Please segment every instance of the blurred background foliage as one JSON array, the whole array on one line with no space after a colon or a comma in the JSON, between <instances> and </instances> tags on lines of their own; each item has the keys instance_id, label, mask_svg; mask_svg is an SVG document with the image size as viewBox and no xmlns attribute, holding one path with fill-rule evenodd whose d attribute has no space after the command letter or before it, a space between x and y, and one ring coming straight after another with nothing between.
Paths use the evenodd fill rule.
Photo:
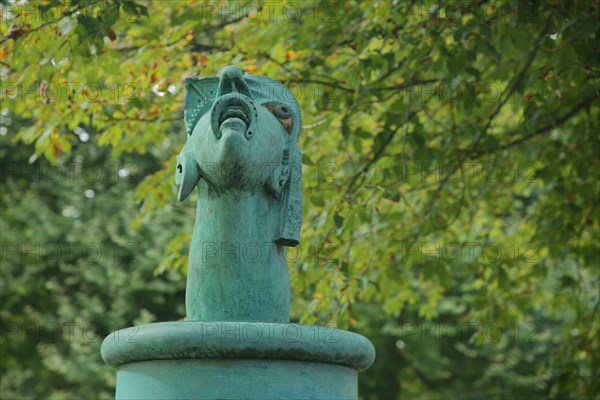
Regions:
<instances>
[{"instance_id":1,"label":"blurred background foliage","mask_svg":"<svg viewBox=\"0 0 600 400\"><path fill-rule=\"evenodd\" d=\"M213 75L229 63L280 80L294 90L304 114L302 140L305 205L302 245L288 254L293 294L292 313L294 322L332 324L365 334L375 342L378 359L372 368L360 375L360 394L365 399L414 398L600 398L599 280L600 84L600 3L596 1L344 1L131 1L127 0L0 1L1 148L1 375L1 398L112 398L115 373L100 360L100 340L113 330L134 324L182 319L187 252L193 226L195 202L175 203L174 160L185 140L183 121L184 78Z\"/></svg>"}]
</instances>

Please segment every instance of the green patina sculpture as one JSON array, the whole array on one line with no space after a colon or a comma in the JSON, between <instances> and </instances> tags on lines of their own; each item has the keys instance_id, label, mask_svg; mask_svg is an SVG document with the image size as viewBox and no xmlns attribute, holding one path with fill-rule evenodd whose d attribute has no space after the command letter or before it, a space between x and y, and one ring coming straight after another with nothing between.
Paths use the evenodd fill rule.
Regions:
<instances>
[{"instance_id":1,"label":"green patina sculpture","mask_svg":"<svg viewBox=\"0 0 600 400\"><path fill-rule=\"evenodd\" d=\"M176 178L179 200L184 200L198 186L197 213L190 252L186 297L187 321L151 323L124 329L112 333L103 341L101 353L105 361L117 369L116 399L350 399L358 398L357 373L373 364L375 349L369 340L358 334L329 327L289 323L290 288L285 247L299 245L302 218L301 159L298 143L301 125L301 116L297 101L287 88L272 79L242 73L238 67L223 68L219 77L186 80L185 119L188 140L177 159Z\"/></svg>"},{"instance_id":2,"label":"green patina sculpture","mask_svg":"<svg viewBox=\"0 0 600 400\"><path fill-rule=\"evenodd\" d=\"M177 161L176 182L179 187L178 200L184 200L198 185L198 197L196 220L190 252L186 296L187 317L191 320L289 322L290 289L287 263L284 246L298 246L302 218L301 159L298 142L301 125L301 116L297 101L286 87L269 78L244 74L238 67L230 66L223 69L219 77L186 80L185 121L188 139Z\"/></svg>"}]
</instances>

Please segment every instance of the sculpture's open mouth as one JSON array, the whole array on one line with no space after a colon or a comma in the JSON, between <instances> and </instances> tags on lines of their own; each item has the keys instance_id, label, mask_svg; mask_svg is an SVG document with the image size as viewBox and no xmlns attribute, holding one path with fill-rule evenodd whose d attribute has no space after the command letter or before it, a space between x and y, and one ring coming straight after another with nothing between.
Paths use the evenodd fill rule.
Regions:
<instances>
[{"instance_id":1,"label":"sculpture's open mouth","mask_svg":"<svg viewBox=\"0 0 600 400\"><path fill-rule=\"evenodd\" d=\"M223 110L218 120L219 130L222 135L226 130L233 131L243 134L245 133L250 122L250 121L244 110L241 106L237 105L231 105Z\"/></svg>"},{"instance_id":2,"label":"sculpture's open mouth","mask_svg":"<svg viewBox=\"0 0 600 400\"><path fill-rule=\"evenodd\" d=\"M226 131L234 131L243 135L248 139L250 139L254 131L253 127L257 116L256 107L249 98L238 93L232 93L221 96L217 99L213 105L211 121L213 131L218 139Z\"/></svg>"},{"instance_id":3,"label":"sculpture's open mouth","mask_svg":"<svg viewBox=\"0 0 600 400\"><path fill-rule=\"evenodd\" d=\"M242 106L236 105L231 105L223 110L219 118L219 127L228 119L233 118L239 119L248 125L250 121L244 110Z\"/></svg>"}]
</instances>

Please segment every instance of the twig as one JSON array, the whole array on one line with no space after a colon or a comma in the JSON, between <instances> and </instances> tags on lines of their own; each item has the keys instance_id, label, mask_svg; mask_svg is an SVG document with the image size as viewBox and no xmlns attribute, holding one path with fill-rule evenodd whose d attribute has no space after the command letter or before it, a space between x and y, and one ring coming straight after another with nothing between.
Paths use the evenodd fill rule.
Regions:
<instances>
[{"instance_id":1,"label":"twig","mask_svg":"<svg viewBox=\"0 0 600 400\"><path fill-rule=\"evenodd\" d=\"M37 31L42 29L48 26L58 22L65 18L77 13L89 7L95 3L91 3L81 7L81 6L74 9L63 14L58 18L54 20L45 22L38 26L32 29L23 32L18 36L12 39L16 40ZM9 37L5 36L0 40L0 45L12 38L13 37Z\"/></svg>"},{"instance_id":2,"label":"twig","mask_svg":"<svg viewBox=\"0 0 600 400\"><path fill-rule=\"evenodd\" d=\"M411 87L422 85L439 82L441 80L438 78L432 78L434 79L419 80L407 82L400 84L391 86L383 87L377 87L370 89L373 91L379 91L398 90L402 90Z\"/></svg>"},{"instance_id":3,"label":"twig","mask_svg":"<svg viewBox=\"0 0 600 400\"><path fill-rule=\"evenodd\" d=\"M353 93L354 91L353 89L342 86L341 85L334 82L329 82L320 80L312 79L288 79L285 81L292 83L296 83L300 84L307 83L320 84L341 90L346 92Z\"/></svg>"},{"instance_id":4,"label":"twig","mask_svg":"<svg viewBox=\"0 0 600 400\"><path fill-rule=\"evenodd\" d=\"M359 178L369 170L371 166L381 158L384 152L402 126L410 121L417 113L417 110L407 114L404 124L401 124L394 129L387 138L381 145L370 160L356 173L350 181L344 194L343 197L346 197L352 190Z\"/></svg>"}]
</instances>

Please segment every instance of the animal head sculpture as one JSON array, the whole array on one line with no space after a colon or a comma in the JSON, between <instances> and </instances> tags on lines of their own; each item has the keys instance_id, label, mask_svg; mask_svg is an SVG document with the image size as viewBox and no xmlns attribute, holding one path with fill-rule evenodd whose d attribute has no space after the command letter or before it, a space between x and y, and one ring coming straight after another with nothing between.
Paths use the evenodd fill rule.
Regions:
<instances>
[{"instance_id":1,"label":"animal head sculpture","mask_svg":"<svg viewBox=\"0 0 600 400\"><path fill-rule=\"evenodd\" d=\"M281 246L295 246L299 244L302 217L301 158L298 142L301 126L301 113L294 95L282 84L267 77L244 74L238 67L228 66L223 69L218 77L187 78L184 111L187 141L177 160L176 183L179 187L178 200L185 200L202 178L216 194L249 192L256 193L260 191L279 200L281 204L281 226L274 242Z\"/></svg>"}]
</instances>

